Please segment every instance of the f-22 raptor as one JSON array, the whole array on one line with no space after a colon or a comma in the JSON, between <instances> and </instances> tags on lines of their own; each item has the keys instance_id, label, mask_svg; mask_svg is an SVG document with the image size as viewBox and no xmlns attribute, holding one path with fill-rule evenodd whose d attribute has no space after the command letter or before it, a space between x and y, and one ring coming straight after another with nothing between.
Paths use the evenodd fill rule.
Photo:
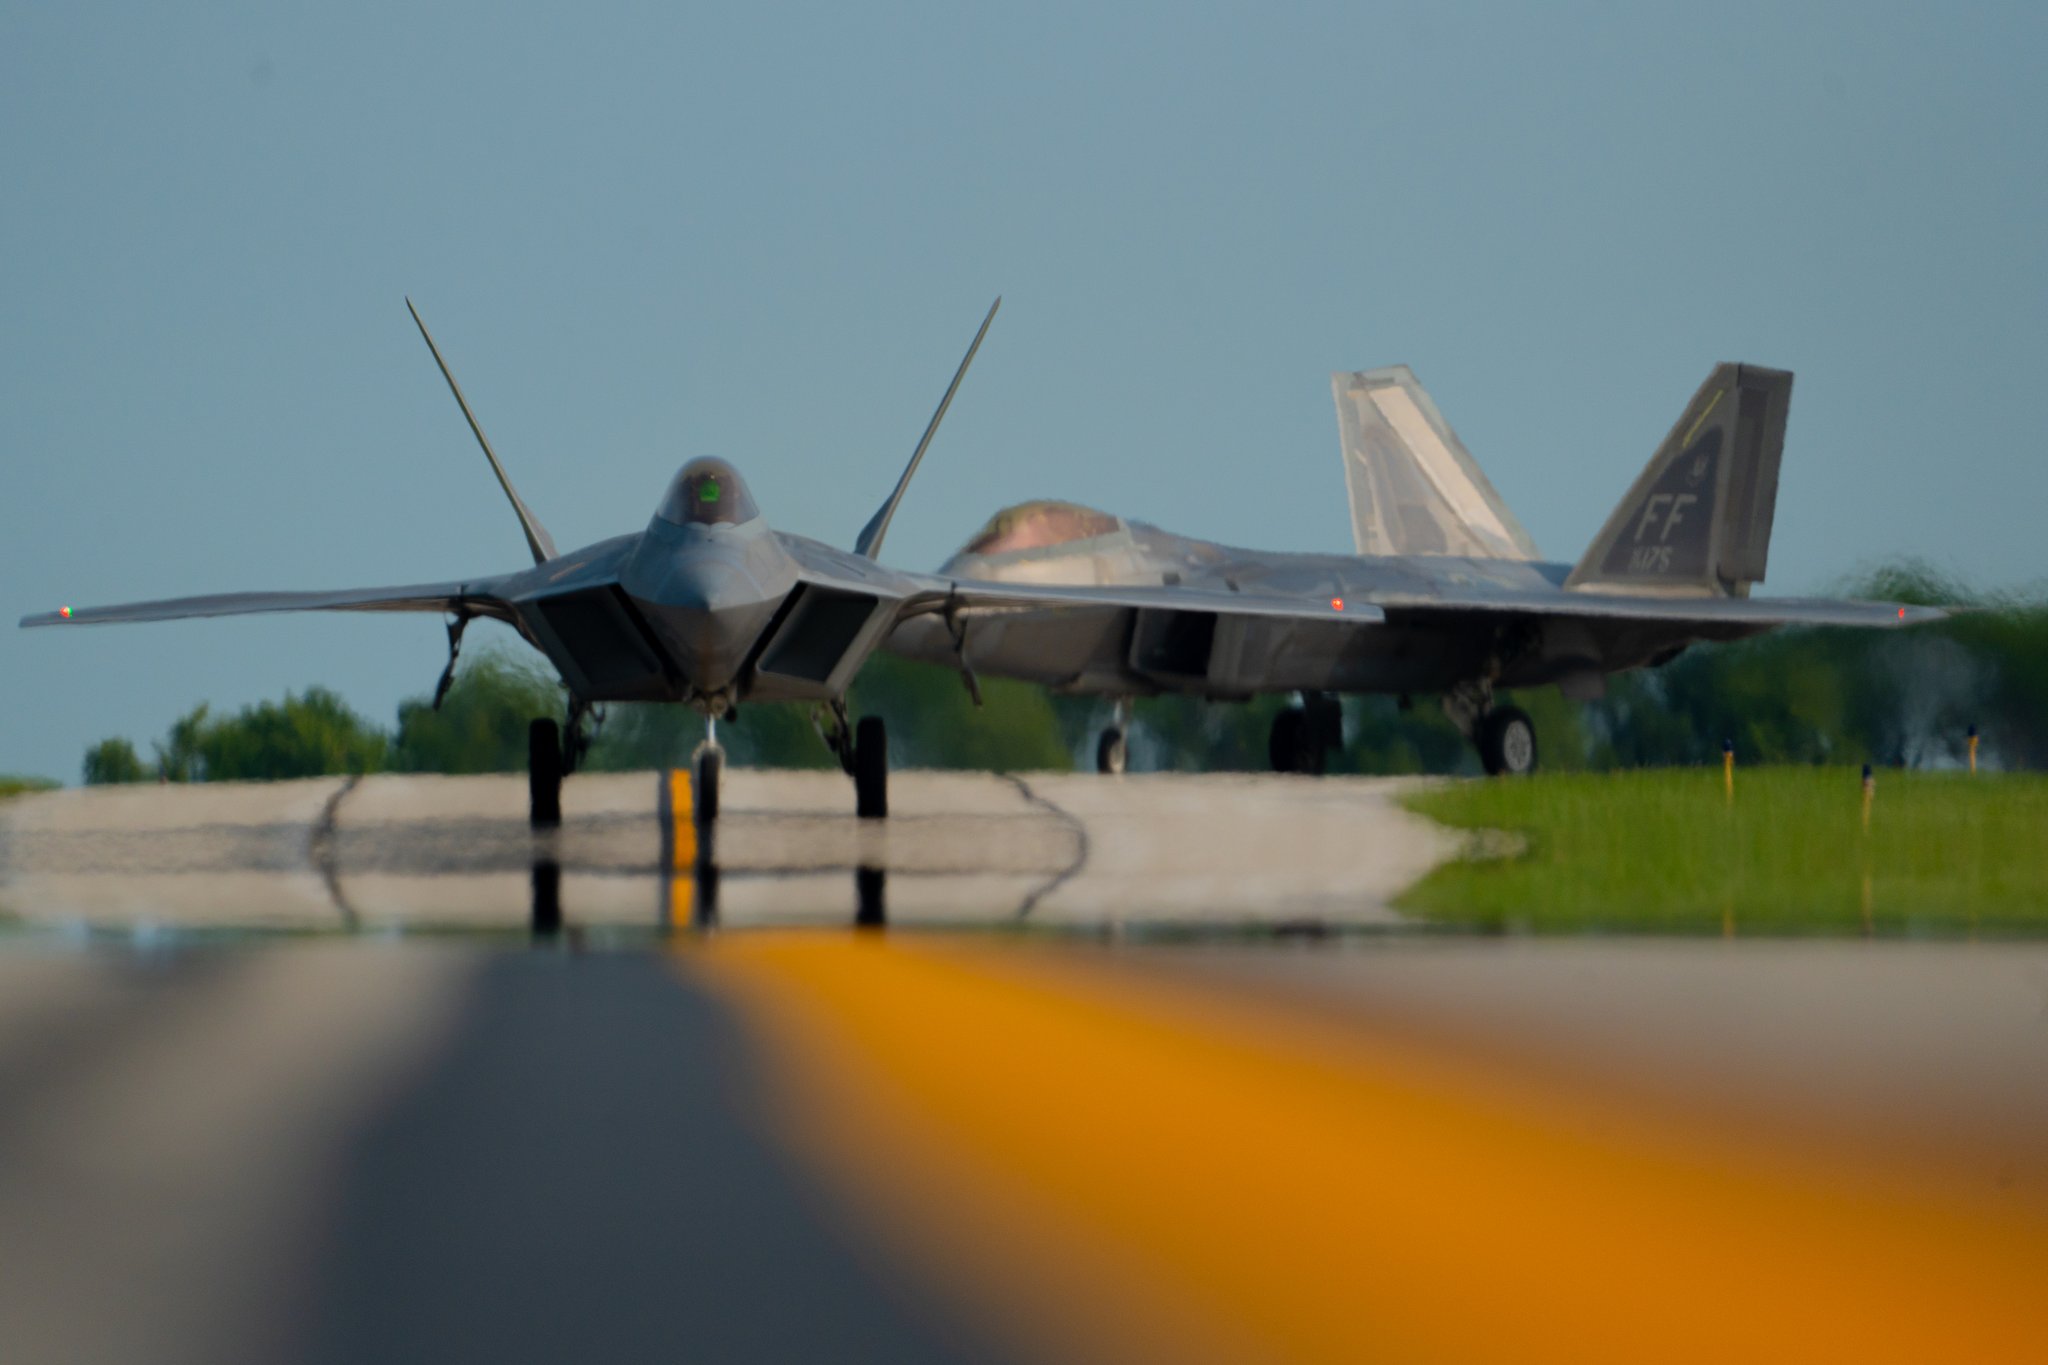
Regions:
<instances>
[{"instance_id":1,"label":"f-22 raptor","mask_svg":"<svg viewBox=\"0 0 2048 1365\"><path fill-rule=\"evenodd\" d=\"M1695 642L1732 640L1788 624L1891 628L1941 617L1937 609L1882 603L1750 596L1765 572L1792 387L1791 373L1742 363L1716 366L1577 564L1546 562L1407 366L1333 375L1357 555L1352 556L1247 550L1189 538L1073 503L1044 500L1003 509L940 570L952 580L1043 591L1053 586L1148 587L1190 597L1190 610L1110 609L1052 614L1021 604L980 623L965 641L915 617L895 628L892 650L1116 701L1116 718L1096 744L1099 771L1122 772L1128 757L1129 698L1162 692L1240 700L1262 692L1300 693L1302 704L1279 711L1270 733L1270 765L1281 772L1321 772L1340 735L1339 693L1436 694L1491 774L1528 773L1537 763L1537 734L1527 713L1495 699L1499 690L1555 685L1575 700L1601 696L1609 673L1666 663Z\"/></svg>"},{"instance_id":2,"label":"f-22 raptor","mask_svg":"<svg viewBox=\"0 0 2048 1365\"><path fill-rule=\"evenodd\" d=\"M418 585L302 592L246 592L44 612L21 619L26 628L313 610L438 613L448 617L449 659L435 692L437 706L451 684L464 628L477 617L503 621L548 657L568 689L567 720L536 719L529 734L532 813L537 825L558 821L562 775L578 764L594 706L611 701L681 702L705 714L713 739L696 758L699 815L715 815L719 760L714 723L751 700L819 702L829 719L820 730L855 783L858 814L874 818L887 813L888 740L881 717L849 718L845 692L870 653L904 621L928 617L978 698L977 684L958 650L977 615L1026 607L1042 613L1137 614L1167 622L1235 614L1319 619L1326 607L1278 596L1247 602L1222 587L985 585L886 568L877 559L894 514L1001 303L992 305L896 486L847 550L770 528L735 465L719 458L694 458L676 473L643 529L563 553L519 496L417 310L407 306L521 525L534 564L519 571ZM1378 611L1361 606L1351 621L1378 621Z\"/></svg>"}]
</instances>

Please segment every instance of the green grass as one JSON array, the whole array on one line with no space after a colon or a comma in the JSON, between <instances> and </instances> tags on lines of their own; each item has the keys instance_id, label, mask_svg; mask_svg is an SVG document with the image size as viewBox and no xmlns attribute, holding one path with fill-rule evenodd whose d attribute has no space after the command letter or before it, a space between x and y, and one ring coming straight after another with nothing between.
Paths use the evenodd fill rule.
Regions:
<instances>
[{"instance_id":1,"label":"green grass","mask_svg":"<svg viewBox=\"0 0 2048 1365\"><path fill-rule=\"evenodd\" d=\"M1464 926L1574 932L1595 930L1737 933L2048 933L2048 776L1878 772L1867 833L1863 825L1860 773L1852 768L1783 767L1737 770L1733 805L1727 804L1718 767L1549 775L1518 781L1474 781L1420 791L1407 800L1412 809L1456 828L1512 831L1528 841L1515 857L1461 859L1438 869L1402 897L1402 908L1437 922Z\"/></svg>"},{"instance_id":2,"label":"green grass","mask_svg":"<svg viewBox=\"0 0 2048 1365\"><path fill-rule=\"evenodd\" d=\"M0 799L24 793L51 789L61 785L53 780L37 777L0 774Z\"/></svg>"}]
</instances>

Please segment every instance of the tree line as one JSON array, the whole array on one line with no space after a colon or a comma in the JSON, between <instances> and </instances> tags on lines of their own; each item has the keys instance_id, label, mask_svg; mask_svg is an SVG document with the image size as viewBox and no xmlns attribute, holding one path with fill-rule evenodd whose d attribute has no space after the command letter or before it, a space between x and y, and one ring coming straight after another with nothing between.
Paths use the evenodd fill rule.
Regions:
<instances>
[{"instance_id":1,"label":"tree line","mask_svg":"<svg viewBox=\"0 0 2048 1365\"><path fill-rule=\"evenodd\" d=\"M1906 631L1786 630L1731 645L1695 647L1662 668L1614 676L1603 700L1575 705L1548 687L1514 697L1535 718L1547 769L1600 769L1714 762L1728 740L1744 762L1941 766L1961 762L1970 725L1980 727L1985 762L2008 768L2048 768L2048 605L2037 596L1977 596L1921 565L1888 567L1845 587L1845 595L1972 608L1946 621ZM379 727L322 686L220 715L202 703L178 719L145 758L127 738L103 739L84 756L86 782L259 780L370 772L482 773L524 769L528 721L564 712L563 690L538 656L486 650L467 660L438 711L424 695L401 703L392 727ZM1092 763L1092 738L1109 719L1107 704L1000 679L981 679L985 705L977 710L956 672L882 655L871 660L852 689L851 710L886 717L897 766L1007 771L1061 770ZM1133 768L1256 771L1267 766L1267 733L1284 696L1231 704L1163 696L1136 701L1131 738ZM1333 772L1456 773L1478 770L1469 745L1432 702L1403 710L1392 697L1345 698L1344 746L1329 763ZM631 770L684 765L704 734L702 717L680 706L611 705L587 761L594 770ZM748 705L718 733L732 764L820 769L833 763L806 704Z\"/></svg>"}]
</instances>

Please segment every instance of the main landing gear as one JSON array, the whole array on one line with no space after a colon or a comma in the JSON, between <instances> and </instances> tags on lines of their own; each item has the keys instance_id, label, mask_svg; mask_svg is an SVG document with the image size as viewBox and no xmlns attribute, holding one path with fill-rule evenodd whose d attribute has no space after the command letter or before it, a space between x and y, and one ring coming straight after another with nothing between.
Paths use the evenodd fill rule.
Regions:
<instances>
[{"instance_id":1,"label":"main landing gear","mask_svg":"<svg viewBox=\"0 0 2048 1365\"><path fill-rule=\"evenodd\" d=\"M872 715L861 717L857 725L851 725L843 700L829 703L830 723L819 722L820 733L826 744L839 759L843 769L855 782L857 815L863 819L884 819L888 813L887 796L889 765L886 725L883 717Z\"/></svg>"},{"instance_id":2,"label":"main landing gear","mask_svg":"<svg viewBox=\"0 0 2048 1365\"><path fill-rule=\"evenodd\" d=\"M565 766L559 724L550 717L532 720L529 725L528 766L531 827L535 829L557 827L561 822L561 795Z\"/></svg>"},{"instance_id":3,"label":"main landing gear","mask_svg":"<svg viewBox=\"0 0 2048 1365\"><path fill-rule=\"evenodd\" d=\"M1131 721L1129 698L1119 698L1115 700L1112 724L1099 735L1096 750L1096 765L1098 773L1121 776L1128 768L1128 733Z\"/></svg>"},{"instance_id":4,"label":"main landing gear","mask_svg":"<svg viewBox=\"0 0 2048 1365\"><path fill-rule=\"evenodd\" d=\"M602 722L602 711L573 696L568 705L566 726L549 718L534 719L528 727L528 762L530 823L534 828L555 827L561 823L561 792L564 778L581 766L594 738L588 721ZM451 635L459 633L451 627Z\"/></svg>"},{"instance_id":5,"label":"main landing gear","mask_svg":"<svg viewBox=\"0 0 2048 1365\"><path fill-rule=\"evenodd\" d=\"M1301 705L1287 707L1276 714L1269 736L1269 759L1274 772L1320 775L1326 771L1328 753L1341 746L1341 711L1335 698L1323 693L1303 693Z\"/></svg>"},{"instance_id":6,"label":"main landing gear","mask_svg":"<svg viewBox=\"0 0 2048 1365\"><path fill-rule=\"evenodd\" d=\"M1538 755L1535 727L1527 713L1515 706L1494 704L1491 683L1483 680L1459 685L1443 696L1444 712L1477 749L1484 771L1491 776L1523 776L1536 770Z\"/></svg>"}]
</instances>

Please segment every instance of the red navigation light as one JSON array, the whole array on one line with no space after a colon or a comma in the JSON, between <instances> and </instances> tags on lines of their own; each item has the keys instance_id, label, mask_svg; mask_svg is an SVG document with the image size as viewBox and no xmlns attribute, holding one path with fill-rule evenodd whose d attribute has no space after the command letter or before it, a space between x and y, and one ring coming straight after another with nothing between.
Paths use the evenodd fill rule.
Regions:
<instances>
[{"instance_id":1,"label":"red navigation light","mask_svg":"<svg viewBox=\"0 0 2048 1365\"><path fill-rule=\"evenodd\" d=\"M72 615L72 609L68 606L64 606L59 609L59 616L64 619L70 619Z\"/></svg>"},{"instance_id":2,"label":"red navigation light","mask_svg":"<svg viewBox=\"0 0 2048 1365\"><path fill-rule=\"evenodd\" d=\"M1906 618L1906 608L1902 606L1898 608L1898 619L1902 621Z\"/></svg>"},{"instance_id":3,"label":"red navigation light","mask_svg":"<svg viewBox=\"0 0 2048 1365\"><path fill-rule=\"evenodd\" d=\"M1342 612L1344 609L1344 600L1340 597L1333 597L1330 604L1333 611Z\"/></svg>"}]
</instances>

